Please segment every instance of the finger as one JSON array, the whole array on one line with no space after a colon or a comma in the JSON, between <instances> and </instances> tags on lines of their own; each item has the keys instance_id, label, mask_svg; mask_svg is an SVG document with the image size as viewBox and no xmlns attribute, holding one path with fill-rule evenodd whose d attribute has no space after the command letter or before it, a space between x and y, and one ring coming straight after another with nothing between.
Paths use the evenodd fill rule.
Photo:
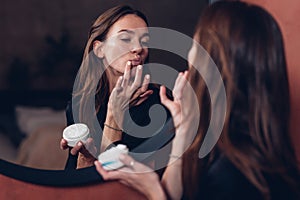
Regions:
<instances>
[{"instance_id":1,"label":"finger","mask_svg":"<svg viewBox=\"0 0 300 200\"><path fill-rule=\"evenodd\" d=\"M147 100L149 96L144 96L146 97L140 98L135 102L134 103L135 106L137 106L141 104L146 100Z\"/></svg>"},{"instance_id":2,"label":"finger","mask_svg":"<svg viewBox=\"0 0 300 200\"><path fill-rule=\"evenodd\" d=\"M83 148L83 144L80 140L71 150L70 153L73 155L77 155L79 151Z\"/></svg>"},{"instance_id":3,"label":"finger","mask_svg":"<svg viewBox=\"0 0 300 200\"><path fill-rule=\"evenodd\" d=\"M153 90L148 90L146 91L139 96L141 98L147 97L148 98L152 93L153 95Z\"/></svg>"},{"instance_id":4,"label":"finger","mask_svg":"<svg viewBox=\"0 0 300 200\"><path fill-rule=\"evenodd\" d=\"M165 86L161 86L160 89L160 95L161 103L165 106L171 111L173 107L173 101L172 101L168 98L166 94L166 90Z\"/></svg>"},{"instance_id":5,"label":"finger","mask_svg":"<svg viewBox=\"0 0 300 200\"><path fill-rule=\"evenodd\" d=\"M150 75L148 74L146 74L144 78L143 83L141 89L142 92L145 92L148 88L148 86L150 82Z\"/></svg>"},{"instance_id":6,"label":"finger","mask_svg":"<svg viewBox=\"0 0 300 200\"><path fill-rule=\"evenodd\" d=\"M108 172L102 168L102 166L100 162L96 160L94 163L94 164L96 168L96 169L100 175L101 175L104 180L107 180L108 178Z\"/></svg>"},{"instance_id":7,"label":"finger","mask_svg":"<svg viewBox=\"0 0 300 200\"><path fill-rule=\"evenodd\" d=\"M126 154L121 154L119 157L119 159L124 165L133 169L134 168L136 163L137 163L132 157Z\"/></svg>"},{"instance_id":8,"label":"finger","mask_svg":"<svg viewBox=\"0 0 300 200\"><path fill-rule=\"evenodd\" d=\"M115 180L119 179L120 180L124 180L122 179L126 180L126 174L124 177L124 173L118 170L111 171L107 171L104 169L103 168L100 162L96 160L94 163L94 164L96 167L96 169L100 175L101 175L104 180Z\"/></svg>"},{"instance_id":9,"label":"finger","mask_svg":"<svg viewBox=\"0 0 300 200\"><path fill-rule=\"evenodd\" d=\"M89 153L90 154L95 157L97 152L97 149L94 143L94 140L92 138L88 138L85 144L85 147L86 149Z\"/></svg>"},{"instance_id":10,"label":"finger","mask_svg":"<svg viewBox=\"0 0 300 200\"><path fill-rule=\"evenodd\" d=\"M136 74L134 81L132 85L132 89L135 91L139 86L140 88L142 76L142 67L143 69L142 65L138 65L137 67Z\"/></svg>"},{"instance_id":11,"label":"finger","mask_svg":"<svg viewBox=\"0 0 300 200\"><path fill-rule=\"evenodd\" d=\"M61 139L60 143L60 147L63 151L64 150L68 148L68 143L65 139Z\"/></svg>"},{"instance_id":12,"label":"finger","mask_svg":"<svg viewBox=\"0 0 300 200\"><path fill-rule=\"evenodd\" d=\"M130 76L131 63L129 60L126 64L125 68L124 73L122 84L121 86L123 87L127 87L127 86L129 82Z\"/></svg>"},{"instance_id":13,"label":"finger","mask_svg":"<svg viewBox=\"0 0 300 200\"><path fill-rule=\"evenodd\" d=\"M180 72L177 77L174 85L173 92L174 99L175 99L177 98L178 100L178 96L177 96L179 92L178 91L178 86L180 85L177 85L181 82L183 74L184 73Z\"/></svg>"},{"instance_id":14,"label":"finger","mask_svg":"<svg viewBox=\"0 0 300 200\"><path fill-rule=\"evenodd\" d=\"M117 82L115 86L115 87L118 91L121 87L123 80L123 76L120 76L117 81Z\"/></svg>"},{"instance_id":15,"label":"finger","mask_svg":"<svg viewBox=\"0 0 300 200\"><path fill-rule=\"evenodd\" d=\"M187 83L187 79L188 73L186 70L184 73L179 73L179 74L175 83L174 90L173 89L174 98L178 100L180 100L182 97L183 92L184 88Z\"/></svg>"},{"instance_id":16,"label":"finger","mask_svg":"<svg viewBox=\"0 0 300 200\"><path fill-rule=\"evenodd\" d=\"M126 180L127 177L127 179L131 176L129 175L134 173L127 173L130 172L136 172L140 173L149 172L153 172L153 169L152 169L145 165L135 160L130 156L127 154L122 154L119 156L119 160L126 166L122 168L122 171L118 172L121 174L118 174L119 178Z\"/></svg>"},{"instance_id":17,"label":"finger","mask_svg":"<svg viewBox=\"0 0 300 200\"><path fill-rule=\"evenodd\" d=\"M139 105L149 98L149 96L153 94L153 91L151 90L146 91L145 93L141 94L136 102L134 102L134 105L137 106Z\"/></svg>"},{"instance_id":18,"label":"finger","mask_svg":"<svg viewBox=\"0 0 300 200\"><path fill-rule=\"evenodd\" d=\"M126 154L121 154L119 157L119 159L124 165L128 167L132 167L132 162L135 162L135 160L130 156Z\"/></svg>"}]
</instances>

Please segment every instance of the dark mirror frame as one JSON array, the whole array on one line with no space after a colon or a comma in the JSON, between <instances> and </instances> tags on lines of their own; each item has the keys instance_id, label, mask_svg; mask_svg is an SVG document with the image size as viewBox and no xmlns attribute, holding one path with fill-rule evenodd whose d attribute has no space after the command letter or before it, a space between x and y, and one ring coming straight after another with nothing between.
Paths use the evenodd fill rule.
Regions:
<instances>
[{"instance_id":1,"label":"dark mirror frame","mask_svg":"<svg viewBox=\"0 0 300 200\"><path fill-rule=\"evenodd\" d=\"M103 182L103 180L96 170L94 166L87 168L76 170L47 170L27 167L11 163L7 161L0 159L0 174L18 180L39 185L52 186L77 186ZM11 91L9 90L0 92L1 102L0 108L2 114L13 113L14 107L16 105L31 106L29 105L40 106L50 106L56 109L64 109L71 96L71 91L29 91L20 89L22 90ZM15 145L19 145L24 136L15 130L6 130L10 133L9 137L13 139ZM200 5L205 5L213 2L209 0L205 0ZM193 17L194 20L198 19L199 13ZM170 28L179 28L175 23ZM190 28L189 32L193 32L193 28ZM142 6L137 6L138 10ZM192 27L196 21L193 21ZM148 20L152 20L150 16ZM156 24L150 23L154 26ZM22 96L22 98L18 97Z\"/></svg>"},{"instance_id":2,"label":"dark mirror frame","mask_svg":"<svg viewBox=\"0 0 300 200\"><path fill-rule=\"evenodd\" d=\"M7 176L11 178L26 182L40 185L51 186L79 186L87 184L99 183L104 182L102 178L96 170L94 166L82 169L75 170L45 170L27 167L19 165L14 164L4 160L0 159L0 174Z\"/></svg>"}]
</instances>

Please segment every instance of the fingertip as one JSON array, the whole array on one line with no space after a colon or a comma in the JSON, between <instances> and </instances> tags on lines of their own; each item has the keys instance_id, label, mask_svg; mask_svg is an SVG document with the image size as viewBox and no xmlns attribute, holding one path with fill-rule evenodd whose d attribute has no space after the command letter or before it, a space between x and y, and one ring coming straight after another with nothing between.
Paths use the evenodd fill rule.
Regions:
<instances>
[{"instance_id":1,"label":"fingertip","mask_svg":"<svg viewBox=\"0 0 300 200\"><path fill-rule=\"evenodd\" d=\"M160 95L164 95L166 90L165 87L166 86L161 85L160 88Z\"/></svg>"},{"instance_id":2,"label":"fingertip","mask_svg":"<svg viewBox=\"0 0 300 200\"><path fill-rule=\"evenodd\" d=\"M189 71L187 69L184 73L184 77L187 78L189 74Z\"/></svg>"}]
</instances>

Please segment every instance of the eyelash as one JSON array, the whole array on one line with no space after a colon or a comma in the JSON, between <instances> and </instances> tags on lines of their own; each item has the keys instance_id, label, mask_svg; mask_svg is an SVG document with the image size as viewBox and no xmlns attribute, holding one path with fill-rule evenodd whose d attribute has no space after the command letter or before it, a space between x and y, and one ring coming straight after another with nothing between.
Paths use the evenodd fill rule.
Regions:
<instances>
[{"instance_id":1,"label":"eyelash","mask_svg":"<svg viewBox=\"0 0 300 200\"><path fill-rule=\"evenodd\" d=\"M148 42L143 42L142 40L141 44L144 46L148 47L149 46L149 42L147 41Z\"/></svg>"},{"instance_id":2,"label":"eyelash","mask_svg":"<svg viewBox=\"0 0 300 200\"><path fill-rule=\"evenodd\" d=\"M131 42L131 39L127 38L124 38L120 40L122 40L122 41L127 43Z\"/></svg>"},{"instance_id":3,"label":"eyelash","mask_svg":"<svg viewBox=\"0 0 300 200\"><path fill-rule=\"evenodd\" d=\"M120 40L126 43L130 43L131 41L131 39L129 38L124 38L120 39ZM149 46L149 42L147 41L141 41L142 46L148 47Z\"/></svg>"}]
</instances>

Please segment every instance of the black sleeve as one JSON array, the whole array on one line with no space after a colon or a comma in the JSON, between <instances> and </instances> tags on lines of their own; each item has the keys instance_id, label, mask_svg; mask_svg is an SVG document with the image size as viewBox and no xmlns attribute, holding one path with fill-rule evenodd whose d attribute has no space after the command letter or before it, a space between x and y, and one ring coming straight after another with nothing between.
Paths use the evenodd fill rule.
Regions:
<instances>
[{"instance_id":1,"label":"black sleeve","mask_svg":"<svg viewBox=\"0 0 300 200\"><path fill-rule=\"evenodd\" d=\"M74 124L74 122L72 110L72 103L70 100L67 104L65 112L66 116L67 124L67 126Z\"/></svg>"},{"instance_id":2,"label":"black sleeve","mask_svg":"<svg viewBox=\"0 0 300 200\"><path fill-rule=\"evenodd\" d=\"M77 160L78 156L76 154L75 156L70 153L71 148L69 148L69 152L67 162L66 160L65 170L72 169L76 169L77 165ZM74 124L74 122L72 110L72 105L71 101L69 101L66 108L66 112L67 126Z\"/></svg>"}]
</instances>

